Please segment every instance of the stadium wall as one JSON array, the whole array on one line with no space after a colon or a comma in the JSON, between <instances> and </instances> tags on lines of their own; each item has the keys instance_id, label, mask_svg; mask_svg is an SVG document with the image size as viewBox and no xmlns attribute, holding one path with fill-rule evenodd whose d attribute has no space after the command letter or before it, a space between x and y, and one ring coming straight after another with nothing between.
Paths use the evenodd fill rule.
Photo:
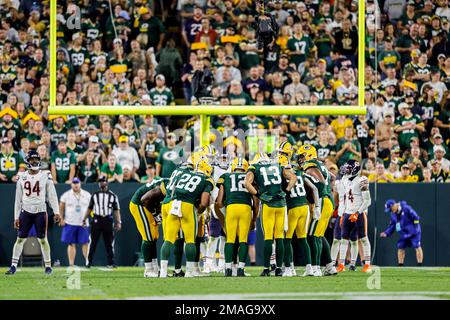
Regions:
<instances>
[{"instance_id":1,"label":"stadium wall","mask_svg":"<svg viewBox=\"0 0 450 320\"><path fill-rule=\"evenodd\" d=\"M373 248L374 244L375 229L377 238L374 263L383 266L389 266L396 265L396 241L399 235L395 234L392 238L385 239L379 238L378 234L386 228L389 222L389 214L384 213L384 204L387 199L406 200L418 213L422 219L422 240L426 266L450 266L450 213L449 206L450 184L433 184L419 183L417 184L379 184L370 186L373 202L369 212L369 235ZM116 264L121 265L133 265L137 260L141 240L128 209L128 205L132 195L139 185L135 184L111 184L111 189L119 196L121 207L123 229L117 234L115 244ZM2 210L0 210L0 265L5 266L9 264L16 235L13 225L13 216L15 185L0 185L0 192L2 199L9 199L9 201L2 201ZM61 228L54 225L50 218L48 236L52 251L52 261L60 260L61 265L67 265L66 246L60 242ZM103 242L101 240L93 264L102 265L106 264L106 259ZM262 254L263 240L262 233L258 224L257 241L257 265L262 264ZM409 249L406 259L406 265L415 265L415 253ZM69 185L57 185L58 196L69 189ZM97 184L87 184L82 187L89 192L97 190ZM76 263L82 265L81 253L79 250Z\"/></svg>"}]
</instances>

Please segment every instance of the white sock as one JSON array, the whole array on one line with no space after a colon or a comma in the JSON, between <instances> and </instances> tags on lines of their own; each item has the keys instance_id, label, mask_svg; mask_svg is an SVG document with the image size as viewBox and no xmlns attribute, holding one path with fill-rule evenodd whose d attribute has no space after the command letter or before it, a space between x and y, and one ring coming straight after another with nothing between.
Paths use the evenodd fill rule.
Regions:
<instances>
[{"instance_id":1,"label":"white sock","mask_svg":"<svg viewBox=\"0 0 450 320\"><path fill-rule=\"evenodd\" d=\"M345 239L342 239L340 243L340 247L339 262L340 264L344 264L348 248L349 240Z\"/></svg>"},{"instance_id":2,"label":"white sock","mask_svg":"<svg viewBox=\"0 0 450 320\"><path fill-rule=\"evenodd\" d=\"M42 239L39 239L40 246L44 261L45 267L51 267L51 258L50 247L47 239L46 237Z\"/></svg>"},{"instance_id":3,"label":"white sock","mask_svg":"<svg viewBox=\"0 0 450 320\"><path fill-rule=\"evenodd\" d=\"M225 268L227 269L231 269L231 267L232 263L225 263Z\"/></svg>"},{"instance_id":4,"label":"white sock","mask_svg":"<svg viewBox=\"0 0 450 320\"><path fill-rule=\"evenodd\" d=\"M276 251L275 242L273 242L272 245L272 252L270 260L270 263L271 265L276 264Z\"/></svg>"},{"instance_id":5,"label":"white sock","mask_svg":"<svg viewBox=\"0 0 450 320\"><path fill-rule=\"evenodd\" d=\"M363 248L364 260L365 264L366 264L370 265L371 261L371 245L369 239L366 237L365 237L361 239L362 247Z\"/></svg>"},{"instance_id":6,"label":"white sock","mask_svg":"<svg viewBox=\"0 0 450 320\"><path fill-rule=\"evenodd\" d=\"M219 253L220 257L223 258L224 256L224 250L226 242L226 237L222 236L220 236L219 239L219 247L218 245Z\"/></svg>"},{"instance_id":7,"label":"white sock","mask_svg":"<svg viewBox=\"0 0 450 320\"><path fill-rule=\"evenodd\" d=\"M205 259L207 255L207 244L206 242L202 242L200 245L200 253L201 261L205 262Z\"/></svg>"},{"instance_id":8,"label":"white sock","mask_svg":"<svg viewBox=\"0 0 450 320\"><path fill-rule=\"evenodd\" d=\"M339 253L340 241L337 239L333 239L333 241L331 249L331 256L333 264L334 266L335 264Z\"/></svg>"},{"instance_id":9,"label":"white sock","mask_svg":"<svg viewBox=\"0 0 450 320\"><path fill-rule=\"evenodd\" d=\"M200 268L199 267L199 263L197 262L193 262L195 270L196 269Z\"/></svg>"},{"instance_id":10,"label":"white sock","mask_svg":"<svg viewBox=\"0 0 450 320\"><path fill-rule=\"evenodd\" d=\"M356 241L351 241L351 247L350 251L351 257L351 264L354 265L355 265L358 255L358 242Z\"/></svg>"},{"instance_id":11,"label":"white sock","mask_svg":"<svg viewBox=\"0 0 450 320\"><path fill-rule=\"evenodd\" d=\"M153 262L145 262L144 264L145 268L145 272L150 271L154 270L153 269Z\"/></svg>"},{"instance_id":12,"label":"white sock","mask_svg":"<svg viewBox=\"0 0 450 320\"><path fill-rule=\"evenodd\" d=\"M17 238L13 248L12 262L11 265L17 268L18 263L23 250L23 247L26 240L26 238Z\"/></svg>"},{"instance_id":13,"label":"white sock","mask_svg":"<svg viewBox=\"0 0 450 320\"><path fill-rule=\"evenodd\" d=\"M313 268L311 264L307 264L306 266L306 270L313 270Z\"/></svg>"},{"instance_id":14,"label":"white sock","mask_svg":"<svg viewBox=\"0 0 450 320\"><path fill-rule=\"evenodd\" d=\"M161 270L160 273L161 276L167 276L168 266L168 260L161 260L160 263Z\"/></svg>"},{"instance_id":15,"label":"white sock","mask_svg":"<svg viewBox=\"0 0 450 320\"><path fill-rule=\"evenodd\" d=\"M207 252L206 254L207 258L207 262L208 264L213 265L213 263L215 260L215 256L219 239L218 237L210 237L208 243L207 248Z\"/></svg>"},{"instance_id":16,"label":"white sock","mask_svg":"<svg viewBox=\"0 0 450 320\"><path fill-rule=\"evenodd\" d=\"M186 264L186 272L193 272L195 267L195 262L190 261L192 262L187 261Z\"/></svg>"},{"instance_id":17,"label":"white sock","mask_svg":"<svg viewBox=\"0 0 450 320\"><path fill-rule=\"evenodd\" d=\"M239 262L238 267L242 269L245 268L245 262Z\"/></svg>"}]
</instances>

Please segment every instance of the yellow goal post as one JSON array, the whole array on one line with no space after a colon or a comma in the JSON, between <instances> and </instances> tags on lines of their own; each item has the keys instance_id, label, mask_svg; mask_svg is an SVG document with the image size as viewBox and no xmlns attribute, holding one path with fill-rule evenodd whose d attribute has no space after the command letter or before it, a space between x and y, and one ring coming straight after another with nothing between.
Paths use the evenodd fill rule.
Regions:
<instances>
[{"instance_id":1,"label":"yellow goal post","mask_svg":"<svg viewBox=\"0 0 450 320\"><path fill-rule=\"evenodd\" d=\"M210 116L223 114L232 115L351 115L359 115L366 114L366 108L364 104L365 80L364 72L365 66L365 1L360 1L358 9L358 106L337 105L326 106L322 105L315 106L307 105L267 105L263 106L245 105L241 106L209 105L186 105L164 106L123 106L113 105L109 106L103 105L98 106L86 105L56 105L57 85L57 22L56 18L57 6L57 0L51 0L50 5L50 95L49 115L149 115L164 116L185 116L199 115L201 123L200 132L201 145L207 144L207 136L209 138Z\"/></svg>"}]
</instances>

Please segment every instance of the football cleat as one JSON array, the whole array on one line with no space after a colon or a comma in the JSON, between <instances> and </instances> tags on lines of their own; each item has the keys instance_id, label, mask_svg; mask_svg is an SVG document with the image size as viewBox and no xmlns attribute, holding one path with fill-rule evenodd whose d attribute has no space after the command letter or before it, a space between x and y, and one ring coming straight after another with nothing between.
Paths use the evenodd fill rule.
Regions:
<instances>
[{"instance_id":1,"label":"football cleat","mask_svg":"<svg viewBox=\"0 0 450 320\"><path fill-rule=\"evenodd\" d=\"M339 264L337 269L335 270L339 273L340 272L344 272L345 270L345 265L343 264Z\"/></svg>"},{"instance_id":2,"label":"football cleat","mask_svg":"<svg viewBox=\"0 0 450 320\"><path fill-rule=\"evenodd\" d=\"M158 273L153 270L148 270L150 271L145 271L144 274L144 278L157 278L159 276Z\"/></svg>"},{"instance_id":3,"label":"football cleat","mask_svg":"<svg viewBox=\"0 0 450 320\"><path fill-rule=\"evenodd\" d=\"M281 268L276 268L275 271L275 276L283 276L283 272Z\"/></svg>"},{"instance_id":4,"label":"football cleat","mask_svg":"<svg viewBox=\"0 0 450 320\"><path fill-rule=\"evenodd\" d=\"M238 268L237 271L237 277L246 277L247 275L244 270L243 268Z\"/></svg>"},{"instance_id":5,"label":"football cleat","mask_svg":"<svg viewBox=\"0 0 450 320\"><path fill-rule=\"evenodd\" d=\"M314 272L312 268L306 268L306 269L302 276L305 277L310 276L314 276Z\"/></svg>"},{"instance_id":6,"label":"football cleat","mask_svg":"<svg viewBox=\"0 0 450 320\"><path fill-rule=\"evenodd\" d=\"M369 264L365 264L362 270L362 272L367 273L371 273L372 271L372 269L370 265Z\"/></svg>"},{"instance_id":7,"label":"football cleat","mask_svg":"<svg viewBox=\"0 0 450 320\"><path fill-rule=\"evenodd\" d=\"M172 276L175 277L183 277L185 276L185 272L184 274L183 270L182 270L179 272L174 271Z\"/></svg>"},{"instance_id":8,"label":"football cleat","mask_svg":"<svg viewBox=\"0 0 450 320\"><path fill-rule=\"evenodd\" d=\"M230 268L226 268L225 273L225 277L232 277L232 269Z\"/></svg>"},{"instance_id":9,"label":"football cleat","mask_svg":"<svg viewBox=\"0 0 450 320\"><path fill-rule=\"evenodd\" d=\"M269 277L270 275L270 270L268 269L264 269L262 273L259 275L265 277Z\"/></svg>"},{"instance_id":10,"label":"football cleat","mask_svg":"<svg viewBox=\"0 0 450 320\"><path fill-rule=\"evenodd\" d=\"M47 275L51 275L52 273L52 268L50 267L46 267L45 270L45 274Z\"/></svg>"},{"instance_id":11,"label":"football cleat","mask_svg":"<svg viewBox=\"0 0 450 320\"><path fill-rule=\"evenodd\" d=\"M237 276L237 271L238 267L237 269L236 265L232 265L232 269L231 267L232 271L232 276L235 277Z\"/></svg>"},{"instance_id":12,"label":"football cleat","mask_svg":"<svg viewBox=\"0 0 450 320\"><path fill-rule=\"evenodd\" d=\"M293 276L297 276L297 274L295 269L292 265L291 270L291 272Z\"/></svg>"},{"instance_id":13,"label":"football cleat","mask_svg":"<svg viewBox=\"0 0 450 320\"><path fill-rule=\"evenodd\" d=\"M322 277L323 274L322 273L320 266L317 266L315 270L314 271L314 272L313 276L316 277Z\"/></svg>"},{"instance_id":14,"label":"football cleat","mask_svg":"<svg viewBox=\"0 0 450 320\"><path fill-rule=\"evenodd\" d=\"M285 268L285 270L282 274L283 277L293 277L292 270L290 267L286 267L288 268Z\"/></svg>"},{"instance_id":15,"label":"football cleat","mask_svg":"<svg viewBox=\"0 0 450 320\"><path fill-rule=\"evenodd\" d=\"M13 275L15 274L17 270L15 266L11 266L9 270L7 271L6 271L5 275Z\"/></svg>"},{"instance_id":16,"label":"football cleat","mask_svg":"<svg viewBox=\"0 0 450 320\"><path fill-rule=\"evenodd\" d=\"M354 265L350 265L349 267L349 271L356 271L356 266Z\"/></svg>"},{"instance_id":17,"label":"football cleat","mask_svg":"<svg viewBox=\"0 0 450 320\"><path fill-rule=\"evenodd\" d=\"M107 265L106 268L109 269L115 269L118 267L114 264L110 265Z\"/></svg>"},{"instance_id":18,"label":"football cleat","mask_svg":"<svg viewBox=\"0 0 450 320\"><path fill-rule=\"evenodd\" d=\"M333 266L329 267L327 266L324 271L323 275L326 276L338 275L336 274L338 273L335 267Z\"/></svg>"},{"instance_id":19,"label":"football cleat","mask_svg":"<svg viewBox=\"0 0 450 320\"><path fill-rule=\"evenodd\" d=\"M195 277L195 276L194 272L186 271L185 275L183 276L186 278L188 278Z\"/></svg>"},{"instance_id":20,"label":"football cleat","mask_svg":"<svg viewBox=\"0 0 450 320\"><path fill-rule=\"evenodd\" d=\"M271 264L270 267L270 271L273 272L275 271L277 267L276 268L276 264Z\"/></svg>"}]
</instances>

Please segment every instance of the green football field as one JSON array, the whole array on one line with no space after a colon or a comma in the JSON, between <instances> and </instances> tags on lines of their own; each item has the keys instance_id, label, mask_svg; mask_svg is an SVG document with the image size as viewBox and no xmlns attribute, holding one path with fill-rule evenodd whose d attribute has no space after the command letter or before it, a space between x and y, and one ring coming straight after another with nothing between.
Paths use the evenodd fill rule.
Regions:
<instances>
[{"instance_id":1,"label":"green football field","mask_svg":"<svg viewBox=\"0 0 450 320\"><path fill-rule=\"evenodd\" d=\"M55 268L52 276L45 276L42 268L22 268L13 276L3 275L7 268L0 268L0 299L218 299L222 300L231 299L396 299L450 299L450 268L376 268L370 276L359 271L342 273L336 276L316 278L292 277L294 278L275 277L263 278L258 276L262 268L247 268L246 272L250 273L252 277L240 278L225 278L217 274L208 277L194 278L185 278L147 279L143 278L143 268L133 267L122 267L112 270L94 267L88 270L82 269L70 273L65 267ZM303 268L299 268L298 273L303 272Z\"/></svg>"}]
</instances>

